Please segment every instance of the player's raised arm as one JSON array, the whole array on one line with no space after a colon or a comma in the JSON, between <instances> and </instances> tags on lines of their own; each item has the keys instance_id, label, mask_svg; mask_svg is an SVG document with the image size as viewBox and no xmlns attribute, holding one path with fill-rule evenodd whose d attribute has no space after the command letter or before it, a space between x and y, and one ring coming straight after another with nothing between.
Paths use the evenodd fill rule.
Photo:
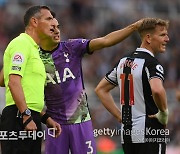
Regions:
<instances>
[{"instance_id":1,"label":"player's raised arm","mask_svg":"<svg viewBox=\"0 0 180 154\"><path fill-rule=\"evenodd\" d=\"M138 29L142 23L143 19L140 20L120 30L115 31L108 34L106 36L93 39L90 41L89 48L90 52L94 52L95 51L103 48L112 46L122 41L135 31L138 30Z\"/></svg>"}]
</instances>

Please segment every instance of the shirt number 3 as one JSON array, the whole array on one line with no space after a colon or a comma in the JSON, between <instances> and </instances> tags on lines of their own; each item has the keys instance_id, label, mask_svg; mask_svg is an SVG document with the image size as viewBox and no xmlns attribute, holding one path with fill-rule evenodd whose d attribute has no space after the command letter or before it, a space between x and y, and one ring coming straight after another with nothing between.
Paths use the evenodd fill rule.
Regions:
<instances>
[{"instance_id":1,"label":"shirt number 3","mask_svg":"<svg viewBox=\"0 0 180 154\"><path fill-rule=\"evenodd\" d=\"M93 148L91 144L91 141L86 141L86 144L88 144L88 148L90 151L86 153L89 154L93 154Z\"/></svg>"}]
</instances>

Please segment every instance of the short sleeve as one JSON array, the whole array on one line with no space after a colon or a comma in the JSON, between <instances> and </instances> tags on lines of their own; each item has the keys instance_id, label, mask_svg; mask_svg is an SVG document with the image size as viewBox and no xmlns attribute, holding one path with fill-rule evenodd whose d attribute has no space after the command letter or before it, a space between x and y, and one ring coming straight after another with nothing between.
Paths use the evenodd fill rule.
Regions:
<instances>
[{"instance_id":1,"label":"short sleeve","mask_svg":"<svg viewBox=\"0 0 180 154\"><path fill-rule=\"evenodd\" d=\"M10 55L9 67L10 65L9 70L10 68L9 73L10 74L17 74L23 77L24 71L26 66L29 53L27 52L29 51L27 46L23 45L24 44L17 42L20 40L12 42L13 44L11 46L10 53L9 57ZM19 45L16 45L17 44Z\"/></svg>"},{"instance_id":2,"label":"short sleeve","mask_svg":"<svg viewBox=\"0 0 180 154\"><path fill-rule=\"evenodd\" d=\"M118 85L117 74L117 64L113 69L106 74L105 79L112 84L116 86Z\"/></svg>"},{"instance_id":3,"label":"short sleeve","mask_svg":"<svg viewBox=\"0 0 180 154\"><path fill-rule=\"evenodd\" d=\"M162 65L155 59L151 62L149 62L145 68L146 73L149 81L150 80L153 78L158 78L162 80L163 82L164 80L164 70Z\"/></svg>"},{"instance_id":4,"label":"short sleeve","mask_svg":"<svg viewBox=\"0 0 180 154\"><path fill-rule=\"evenodd\" d=\"M78 56L82 56L86 53L89 53L89 44L90 40L84 39L70 39L69 42L70 40L70 44L72 48L72 50L76 52L76 54L80 55Z\"/></svg>"}]
</instances>

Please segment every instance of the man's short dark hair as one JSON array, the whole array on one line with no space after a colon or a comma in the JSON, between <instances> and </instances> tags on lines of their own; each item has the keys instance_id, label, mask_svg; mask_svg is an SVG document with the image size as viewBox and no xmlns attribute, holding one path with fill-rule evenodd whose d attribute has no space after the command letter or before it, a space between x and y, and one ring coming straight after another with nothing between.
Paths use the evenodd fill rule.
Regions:
<instances>
[{"instance_id":1,"label":"man's short dark hair","mask_svg":"<svg viewBox=\"0 0 180 154\"><path fill-rule=\"evenodd\" d=\"M51 14L53 17L54 19L56 16L55 11L54 13L51 9Z\"/></svg>"},{"instance_id":2,"label":"man's short dark hair","mask_svg":"<svg viewBox=\"0 0 180 154\"><path fill-rule=\"evenodd\" d=\"M53 17L55 17L55 13L51 11L49 7L47 6L42 6L38 5L40 6L33 6L29 8L26 12L24 16L24 23L25 27L28 25L31 18L32 17L36 14L39 13L41 13L39 12L43 9L49 10L51 13Z\"/></svg>"}]
</instances>

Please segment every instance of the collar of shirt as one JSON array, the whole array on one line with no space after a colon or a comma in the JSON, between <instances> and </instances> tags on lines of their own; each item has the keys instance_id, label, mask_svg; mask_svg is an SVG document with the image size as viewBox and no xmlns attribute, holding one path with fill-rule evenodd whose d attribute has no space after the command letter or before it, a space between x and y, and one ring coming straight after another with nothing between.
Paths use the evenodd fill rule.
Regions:
<instances>
[{"instance_id":1,"label":"collar of shirt","mask_svg":"<svg viewBox=\"0 0 180 154\"><path fill-rule=\"evenodd\" d=\"M152 56L154 57L154 54L150 51L144 48L137 48L136 51L146 52Z\"/></svg>"},{"instance_id":2,"label":"collar of shirt","mask_svg":"<svg viewBox=\"0 0 180 154\"><path fill-rule=\"evenodd\" d=\"M33 45L34 46L39 50L40 46L39 48L39 44L38 46L37 43L33 40L31 36L26 33L21 33L20 35L24 37L30 41Z\"/></svg>"}]
</instances>

